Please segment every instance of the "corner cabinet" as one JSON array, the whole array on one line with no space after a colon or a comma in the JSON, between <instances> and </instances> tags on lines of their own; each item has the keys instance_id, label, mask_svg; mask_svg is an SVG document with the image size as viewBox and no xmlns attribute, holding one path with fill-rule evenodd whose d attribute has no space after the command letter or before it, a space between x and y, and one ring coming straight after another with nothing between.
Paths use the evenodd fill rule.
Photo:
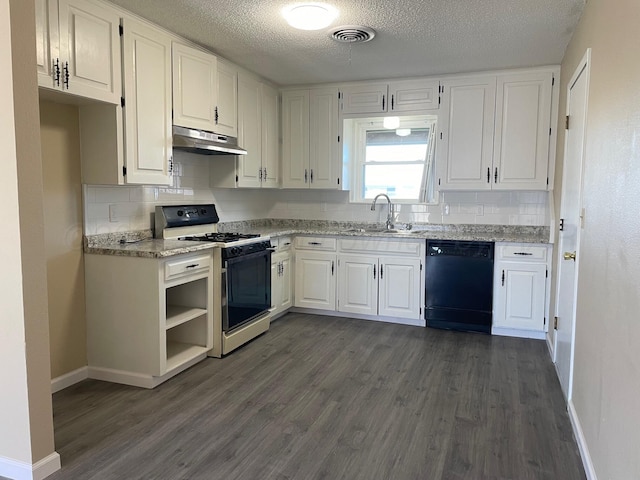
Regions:
<instances>
[{"instance_id":1,"label":"corner cabinet","mask_svg":"<svg viewBox=\"0 0 640 480\"><path fill-rule=\"evenodd\" d=\"M120 38L119 34L120 16L113 10L100 3L83 0L35 0L36 22L36 55L39 86L47 89L71 94L113 104L119 104L122 90Z\"/></svg>"},{"instance_id":2,"label":"corner cabinet","mask_svg":"<svg viewBox=\"0 0 640 480\"><path fill-rule=\"evenodd\" d=\"M543 339L548 328L548 313L550 254L550 247L545 245L529 244L504 244L496 243L496 260L494 266L494 289L492 334Z\"/></svg>"},{"instance_id":3,"label":"corner cabinet","mask_svg":"<svg viewBox=\"0 0 640 480\"><path fill-rule=\"evenodd\" d=\"M85 277L87 301L87 336L89 375L92 378L148 388L152 388L206 357L213 344L213 258L210 251L172 256L164 259L89 254L85 255Z\"/></svg>"},{"instance_id":4,"label":"corner cabinet","mask_svg":"<svg viewBox=\"0 0 640 480\"><path fill-rule=\"evenodd\" d=\"M340 188L341 159L341 140L339 131L338 98L339 92L337 88L314 88L301 90L287 90L282 93L282 188L299 188L336 189Z\"/></svg>"},{"instance_id":5,"label":"corner cabinet","mask_svg":"<svg viewBox=\"0 0 640 480\"><path fill-rule=\"evenodd\" d=\"M554 82L554 71L546 70L460 78L442 81L443 102L439 121L441 139L437 162L438 176L438 189L443 190L546 190L548 186L550 147L552 132L552 89Z\"/></svg>"}]
</instances>

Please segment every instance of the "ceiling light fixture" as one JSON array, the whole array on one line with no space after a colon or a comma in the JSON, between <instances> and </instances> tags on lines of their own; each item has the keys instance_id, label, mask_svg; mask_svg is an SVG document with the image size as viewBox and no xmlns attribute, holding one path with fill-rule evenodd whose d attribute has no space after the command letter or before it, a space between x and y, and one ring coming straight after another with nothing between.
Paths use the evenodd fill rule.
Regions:
<instances>
[{"instance_id":1,"label":"ceiling light fixture","mask_svg":"<svg viewBox=\"0 0 640 480\"><path fill-rule=\"evenodd\" d=\"M396 133L397 136L406 137L404 136L409 136L411 133L411 129L409 128L398 128L395 133Z\"/></svg>"},{"instance_id":2,"label":"ceiling light fixture","mask_svg":"<svg viewBox=\"0 0 640 480\"><path fill-rule=\"evenodd\" d=\"M282 11L283 16L292 27L303 30L317 30L325 28L331 24L337 17L339 13L337 9L326 3L315 3L296 4L285 7Z\"/></svg>"},{"instance_id":3,"label":"ceiling light fixture","mask_svg":"<svg viewBox=\"0 0 640 480\"><path fill-rule=\"evenodd\" d=\"M400 125L400 121L399 117L384 117L383 122L383 127L387 129L397 129Z\"/></svg>"}]
</instances>

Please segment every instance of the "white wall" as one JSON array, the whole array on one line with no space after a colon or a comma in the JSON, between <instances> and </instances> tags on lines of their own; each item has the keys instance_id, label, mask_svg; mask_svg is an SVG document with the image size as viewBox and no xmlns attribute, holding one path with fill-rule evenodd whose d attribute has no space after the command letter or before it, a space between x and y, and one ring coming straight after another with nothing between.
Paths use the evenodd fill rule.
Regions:
<instances>
[{"instance_id":1,"label":"white wall","mask_svg":"<svg viewBox=\"0 0 640 480\"><path fill-rule=\"evenodd\" d=\"M565 115L567 82L588 47L592 48L584 181L585 224L582 237L578 290L573 403L598 480L623 480L640 478L640 354L640 36L640 2L636 0L589 0L562 62L560 115ZM564 135L560 131L558 165L558 174L562 168ZM556 176L556 185L560 185L560 176Z\"/></svg>"},{"instance_id":2,"label":"white wall","mask_svg":"<svg viewBox=\"0 0 640 480\"><path fill-rule=\"evenodd\" d=\"M382 205L372 212L369 204L349 204L348 192L307 190L209 189L209 166L211 162L229 161L228 159L181 153L176 162L181 163L182 176L174 178L174 187L132 186L115 187L95 186L85 186L85 233L89 235L103 233L145 229L150 228L152 215L156 205L187 203L215 203L222 222L265 218L381 222L386 219L386 207ZM443 192L440 205L397 205L398 221L404 223L498 224L511 225L549 225L548 196L547 192Z\"/></svg>"}]
</instances>

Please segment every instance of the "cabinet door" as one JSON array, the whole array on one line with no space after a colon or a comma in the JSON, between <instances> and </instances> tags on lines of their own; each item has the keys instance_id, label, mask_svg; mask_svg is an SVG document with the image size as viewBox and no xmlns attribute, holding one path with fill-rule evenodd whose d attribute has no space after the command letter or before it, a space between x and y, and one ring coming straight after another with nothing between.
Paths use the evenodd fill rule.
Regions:
<instances>
[{"instance_id":1,"label":"cabinet door","mask_svg":"<svg viewBox=\"0 0 640 480\"><path fill-rule=\"evenodd\" d=\"M308 188L309 184L309 90L292 90L283 92L282 99L282 188Z\"/></svg>"},{"instance_id":2,"label":"cabinet door","mask_svg":"<svg viewBox=\"0 0 640 480\"><path fill-rule=\"evenodd\" d=\"M482 190L491 188L491 174L493 147L496 78L488 76L484 77L462 79L444 82L443 102L441 112L442 119L439 123L442 127L438 166L439 188L455 190Z\"/></svg>"},{"instance_id":3,"label":"cabinet door","mask_svg":"<svg viewBox=\"0 0 640 480\"><path fill-rule=\"evenodd\" d=\"M271 265L271 311L275 313L279 312L279 307L281 302L282 294L282 284L280 274L280 261L273 254Z\"/></svg>"},{"instance_id":4,"label":"cabinet door","mask_svg":"<svg viewBox=\"0 0 640 480\"><path fill-rule=\"evenodd\" d=\"M386 112L388 107L387 84L375 84L361 85L345 87L341 89L342 102L341 111L343 114L366 113L382 113Z\"/></svg>"},{"instance_id":5,"label":"cabinet door","mask_svg":"<svg viewBox=\"0 0 640 480\"><path fill-rule=\"evenodd\" d=\"M377 257L360 256L346 256L342 255L339 257L338 272L338 311L342 312L372 315L377 315L378 311L378 261Z\"/></svg>"},{"instance_id":6,"label":"cabinet door","mask_svg":"<svg viewBox=\"0 0 640 480\"><path fill-rule=\"evenodd\" d=\"M41 0L35 0L35 6L36 28L36 54L38 78L38 85L49 88L59 88L62 84L62 78L56 81L53 74L54 64L57 58L59 67L61 69L59 55L59 37L58 8L57 1Z\"/></svg>"},{"instance_id":7,"label":"cabinet door","mask_svg":"<svg viewBox=\"0 0 640 480\"><path fill-rule=\"evenodd\" d=\"M263 171L262 188L277 188L279 185L279 151L278 92L273 88L265 84L261 84L262 125L261 131L262 155L262 165Z\"/></svg>"},{"instance_id":8,"label":"cabinet door","mask_svg":"<svg viewBox=\"0 0 640 480\"><path fill-rule=\"evenodd\" d=\"M389 84L389 111L396 112L432 110L439 108L439 81L434 81L413 80L407 81L394 82Z\"/></svg>"},{"instance_id":9,"label":"cabinet door","mask_svg":"<svg viewBox=\"0 0 640 480\"><path fill-rule=\"evenodd\" d=\"M238 72L234 66L222 61L218 61L217 66L216 86L217 90L216 98L217 102L217 109L214 113L215 117L215 132L234 137L238 137L238 119L237 115L238 105Z\"/></svg>"},{"instance_id":10,"label":"cabinet door","mask_svg":"<svg viewBox=\"0 0 640 480\"><path fill-rule=\"evenodd\" d=\"M421 283L420 259L410 258L380 257L379 262L379 315L411 319L421 319L420 297Z\"/></svg>"},{"instance_id":11,"label":"cabinet door","mask_svg":"<svg viewBox=\"0 0 640 480\"><path fill-rule=\"evenodd\" d=\"M309 98L309 142L310 146L309 157L309 182L310 188L328 189L329 188L336 189L338 185L339 150L338 133L338 92L337 88L310 89Z\"/></svg>"},{"instance_id":12,"label":"cabinet door","mask_svg":"<svg viewBox=\"0 0 640 480\"><path fill-rule=\"evenodd\" d=\"M507 262L501 262L496 268L494 276L494 309L493 326L498 327L526 330L544 331L544 318L546 275L546 264Z\"/></svg>"},{"instance_id":13,"label":"cabinet door","mask_svg":"<svg viewBox=\"0 0 640 480\"><path fill-rule=\"evenodd\" d=\"M500 75L497 80L497 86L493 174L492 180L494 189L547 190L552 94L552 72L547 72L535 73Z\"/></svg>"},{"instance_id":14,"label":"cabinet door","mask_svg":"<svg viewBox=\"0 0 640 480\"><path fill-rule=\"evenodd\" d=\"M291 257L288 253L281 261L281 273L280 277L281 287L281 298L280 310L283 311L289 309L292 305L292 274L291 270L292 264Z\"/></svg>"},{"instance_id":15,"label":"cabinet door","mask_svg":"<svg viewBox=\"0 0 640 480\"><path fill-rule=\"evenodd\" d=\"M336 310L336 282L335 271L336 255L327 253L317 252L305 252L301 251L296 253L295 274L295 306L299 307L326 310Z\"/></svg>"},{"instance_id":16,"label":"cabinet door","mask_svg":"<svg viewBox=\"0 0 640 480\"><path fill-rule=\"evenodd\" d=\"M173 67L173 123L180 126L211 131L215 131L216 83L217 58L212 55L182 44L174 42L172 47Z\"/></svg>"},{"instance_id":17,"label":"cabinet door","mask_svg":"<svg viewBox=\"0 0 640 480\"><path fill-rule=\"evenodd\" d=\"M238 139L241 146L247 150L247 154L238 156L238 179L237 186L242 187L252 187L257 188L261 186L262 168L261 107L260 83L254 78L240 74L238 81Z\"/></svg>"},{"instance_id":18,"label":"cabinet door","mask_svg":"<svg viewBox=\"0 0 640 480\"><path fill-rule=\"evenodd\" d=\"M168 168L172 158L171 81L171 39L163 32L136 20L125 18L123 22L124 28L123 51L124 87L126 104L124 109L125 127L125 160L127 172L125 179L127 183L140 184L171 184L172 177Z\"/></svg>"},{"instance_id":19,"label":"cabinet door","mask_svg":"<svg viewBox=\"0 0 640 480\"><path fill-rule=\"evenodd\" d=\"M119 103L122 91L120 38L119 34L120 18L115 11L81 0L59 0L59 15L61 83L65 84L65 77L68 73L68 83L62 89L74 94L115 104Z\"/></svg>"}]
</instances>

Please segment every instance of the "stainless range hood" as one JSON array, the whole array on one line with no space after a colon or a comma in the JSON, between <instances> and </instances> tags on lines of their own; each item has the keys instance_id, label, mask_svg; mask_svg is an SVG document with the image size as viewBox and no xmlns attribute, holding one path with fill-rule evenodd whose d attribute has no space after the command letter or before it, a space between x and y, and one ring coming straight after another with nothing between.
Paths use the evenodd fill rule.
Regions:
<instances>
[{"instance_id":1,"label":"stainless range hood","mask_svg":"<svg viewBox=\"0 0 640 480\"><path fill-rule=\"evenodd\" d=\"M237 145L237 138L213 133L208 131L198 130L177 126L173 126L173 148L193 153L208 155L244 155L248 152Z\"/></svg>"}]
</instances>

